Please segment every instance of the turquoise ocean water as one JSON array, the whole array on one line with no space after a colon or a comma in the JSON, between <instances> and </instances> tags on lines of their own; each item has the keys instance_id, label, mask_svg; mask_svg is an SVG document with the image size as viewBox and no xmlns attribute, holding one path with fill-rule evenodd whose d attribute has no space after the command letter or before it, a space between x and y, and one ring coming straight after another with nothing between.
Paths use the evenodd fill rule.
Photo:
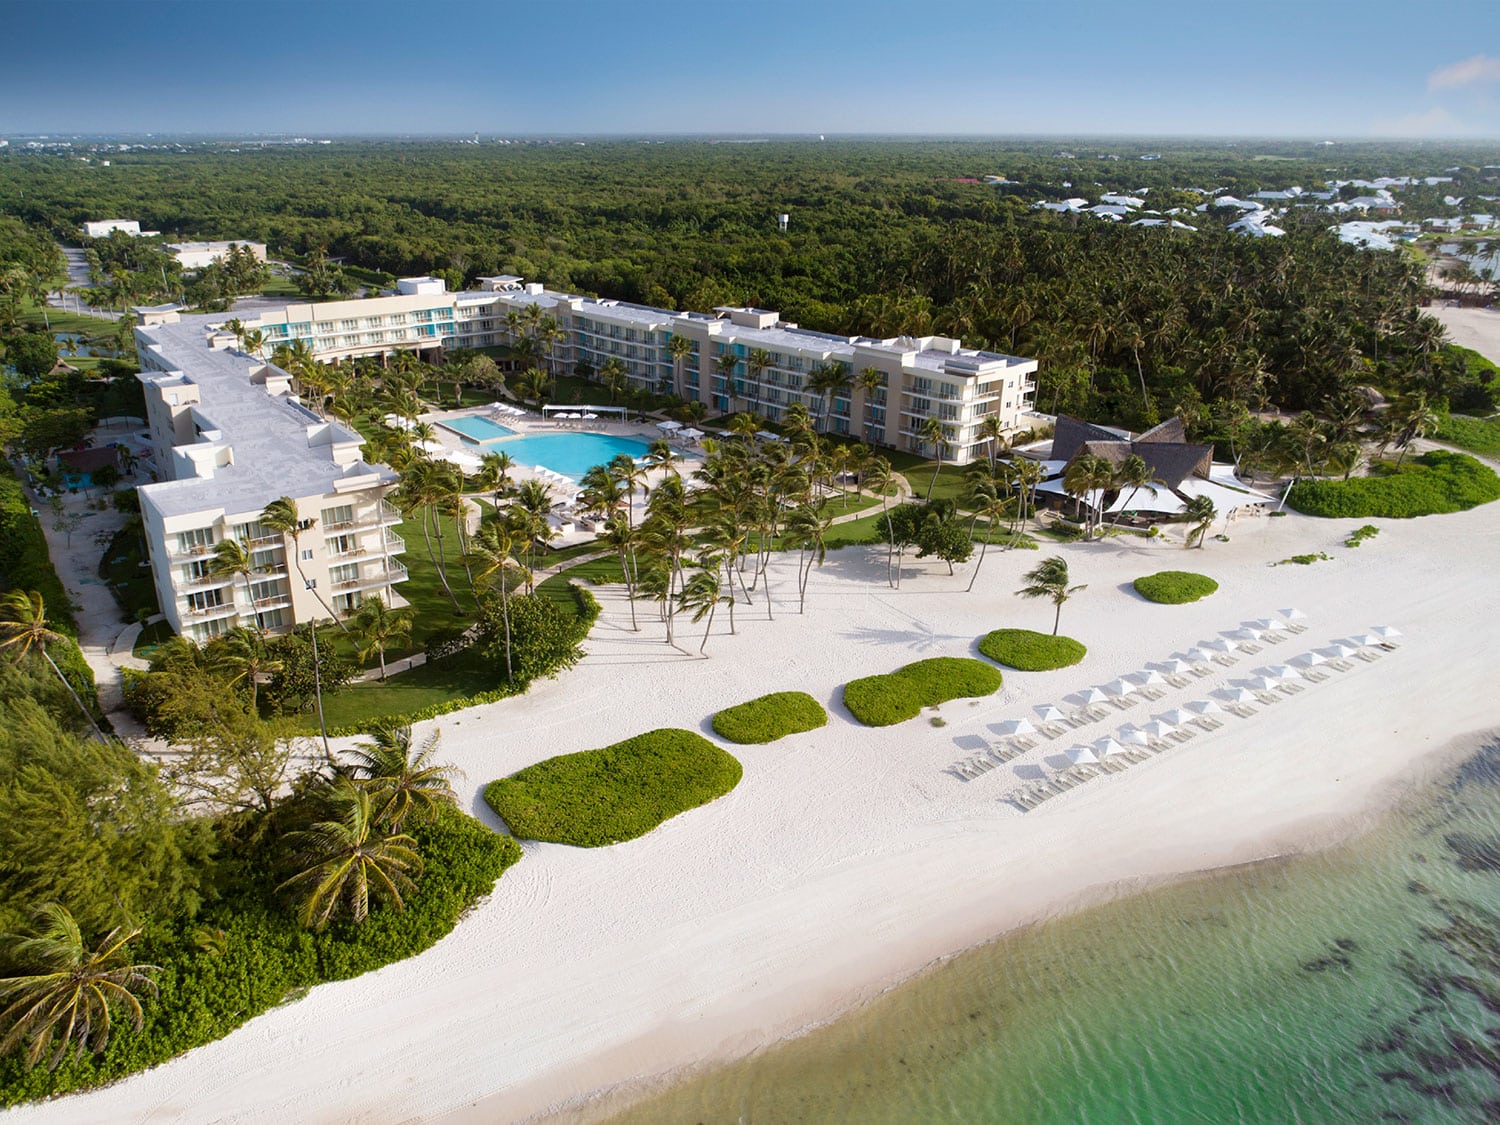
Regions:
<instances>
[{"instance_id":1,"label":"turquoise ocean water","mask_svg":"<svg viewBox=\"0 0 1500 1125\"><path fill-rule=\"evenodd\" d=\"M823 1029L678 1083L610 1119L622 1122L802 1122L1153 1123L1500 1122L1500 746L1497 742L1344 846L1323 853L1239 868L1148 891L1023 931L946 963Z\"/></svg>"}]
</instances>

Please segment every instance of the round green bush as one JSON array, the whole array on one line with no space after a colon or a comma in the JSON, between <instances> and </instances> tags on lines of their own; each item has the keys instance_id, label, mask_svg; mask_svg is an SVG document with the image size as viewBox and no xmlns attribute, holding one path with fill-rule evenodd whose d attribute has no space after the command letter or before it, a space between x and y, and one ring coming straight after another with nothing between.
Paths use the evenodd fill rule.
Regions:
<instances>
[{"instance_id":1,"label":"round green bush","mask_svg":"<svg viewBox=\"0 0 1500 1125\"><path fill-rule=\"evenodd\" d=\"M762 744L771 742L791 734L812 730L826 725L828 718L826 710L811 696L802 692L779 692L766 695L720 711L713 716L712 725L715 732L729 741L741 744Z\"/></svg>"},{"instance_id":2,"label":"round green bush","mask_svg":"<svg viewBox=\"0 0 1500 1125\"><path fill-rule=\"evenodd\" d=\"M851 681L844 687L843 698L845 706L858 721L869 726L891 725L916 717L925 706L933 706L954 698L990 695L1001 687L1002 677L999 671L986 663L970 658L939 657L906 665L892 673L865 677Z\"/></svg>"},{"instance_id":3,"label":"round green bush","mask_svg":"<svg viewBox=\"0 0 1500 1125\"><path fill-rule=\"evenodd\" d=\"M1023 629L998 629L987 634L978 641L979 652L996 662L1022 671L1042 671L1059 669L1077 664L1085 657L1087 649L1082 643L1068 637L1051 635Z\"/></svg>"},{"instance_id":4,"label":"round green bush","mask_svg":"<svg viewBox=\"0 0 1500 1125\"><path fill-rule=\"evenodd\" d=\"M1196 601L1213 593L1219 588L1217 582L1201 574L1179 571L1165 571L1135 579L1134 586L1135 590L1149 601L1164 604L1181 604Z\"/></svg>"},{"instance_id":5,"label":"round green bush","mask_svg":"<svg viewBox=\"0 0 1500 1125\"><path fill-rule=\"evenodd\" d=\"M1287 496L1288 505L1311 516L1338 518L1407 518L1465 510L1500 498L1500 478L1488 466L1465 454L1434 450L1398 465L1378 466L1372 476L1347 480L1304 480L1294 484Z\"/></svg>"},{"instance_id":6,"label":"round green bush","mask_svg":"<svg viewBox=\"0 0 1500 1125\"><path fill-rule=\"evenodd\" d=\"M742 777L741 762L700 735L687 730L668 728L644 733L611 746L550 758L486 786L485 800L517 837L587 847L604 846L640 837L673 816L706 803L732 790Z\"/></svg>"}]
</instances>

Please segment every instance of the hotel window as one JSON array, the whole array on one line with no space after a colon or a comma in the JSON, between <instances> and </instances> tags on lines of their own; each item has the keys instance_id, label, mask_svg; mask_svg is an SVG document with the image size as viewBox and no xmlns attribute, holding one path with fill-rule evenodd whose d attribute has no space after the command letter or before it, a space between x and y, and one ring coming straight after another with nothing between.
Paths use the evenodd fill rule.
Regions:
<instances>
[{"instance_id":1,"label":"hotel window","mask_svg":"<svg viewBox=\"0 0 1500 1125\"><path fill-rule=\"evenodd\" d=\"M252 566L257 570L267 571L285 568L284 550L280 548L270 548L254 551L251 556Z\"/></svg>"},{"instance_id":2,"label":"hotel window","mask_svg":"<svg viewBox=\"0 0 1500 1125\"><path fill-rule=\"evenodd\" d=\"M352 505L340 505L323 509L321 513L322 522L325 529L329 529L353 522L354 516L354 509Z\"/></svg>"},{"instance_id":3,"label":"hotel window","mask_svg":"<svg viewBox=\"0 0 1500 1125\"><path fill-rule=\"evenodd\" d=\"M341 534L328 537L326 541L330 554L334 556L341 556L356 552L358 548L357 536L350 534Z\"/></svg>"},{"instance_id":4,"label":"hotel window","mask_svg":"<svg viewBox=\"0 0 1500 1125\"><path fill-rule=\"evenodd\" d=\"M280 580L269 580L251 583L251 596L257 604L266 601L284 597L286 593Z\"/></svg>"},{"instance_id":5,"label":"hotel window","mask_svg":"<svg viewBox=\"0 0 1500 1125\"><path fill-rule=\"evenodd\" d=\"M177 553L204 553L214 544L214 536L212 528L200 528L177 533Z\"/></svg>"},{"instance_id":6,"label":"hotel window","mask_svg":"<svg viewBox=\"0 0 1500 1125\"><path fill-rule=\"evenodd\" d=\"M359 577L359 567L357 563L332 566L329 571L330 582L335 585L356 581Z\"/></svg>"},{"instance_id":7,"label":"hotel window","mask_svg":"<svg viewBox=\"0 0 1500 1125\"><path fill-rule=\"evenodd\" d=\"M209 563L205 560L190 562L180 568L181 583L186 584L191 584L209 577Z\"/></svg>"}]
</instances>

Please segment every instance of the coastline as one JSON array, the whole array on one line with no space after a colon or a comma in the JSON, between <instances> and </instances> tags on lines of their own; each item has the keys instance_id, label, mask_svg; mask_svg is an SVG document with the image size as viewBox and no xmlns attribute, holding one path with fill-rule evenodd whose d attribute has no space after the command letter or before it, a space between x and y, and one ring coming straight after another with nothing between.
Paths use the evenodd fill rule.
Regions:
<instances>
[{"instance_id":1,"label":"coastline","mask_svg":"<svg viewBox=\"0 0 1500 1125\"><path fill-rule=\"evenodd\" d=\"M1500 511L1493 505L1458 515L1381 523L1381 536L1354 551L1340 545L1359 520L1255 519L1230 525L1231 541L1184 553L1180 543L1127 539L1051 546L1089 587L1064 608L1062 630L1090 645L1083 664L1051 674L1009 673L997 697L944 704L942 729L921 718L877 731L853 725L838 700L843 682L929 655L971 655L977 635L1000 624L1051 629L1052 607L1013 597L1038 552L991 553L972 595L942 564L908 561L900 591L886 588L884 552L846 548L813 575L805 616L797 616L791 560L777 560L777 620L766 622L763 604L739 613L738 636L714 634L705 660L667 650L651 621L634 635L622 596L602 587L604 611L579 668L522 696L439 719L445 757L465 770L464 807L494 825L480 794L486 782L553 754L599 746L659 725L706 728L713 711L764 691L801 686L830 707L828 727L763 747L735 747L746 774L737 790L630 843L588 851L534 843L490 897L426 954L350 981L330 984L168 1064L92 1093L9 1111L4 1121L344 1121L516 1119L578 1108L600 1092L629 1090L754 1050L851 1010L932 965L1019 927L1172 877L1333 843L1352 832L1497 720L1490 701L1500 656L1483 631L1500 609L1500 586L1492 578ZM944 772L988 726L1290 605L1305 610L1309 631L1177 694L1079 733L1088 740L1336 637L1390 622L1405 633L1400 649L1117 775L1100 779L1023 815L999 800L1026 768L1069 745L1065 738L968 783ZM1128 589L1134 576L1184 565L1216 578L1221 592L1188 606L1150 606ZM1267 566L1289 555L1324 549L1335 558L1309 566Z\"/></svg>"},{"instance_id":2,"label":"coastline","mask_svg":"<svg viewBox=\"0 0 1500 1125\"><path fill-rule=\"evenodd\" d=\"M804 1024L779 1034L744 1031L744 1025L779 1016L773 999L763 1012L746 1009L732 1013L737 1027L725 1026L719 1050L667 1070L641 1074L643 1065L701 1050L703 1036L715 1033L702 1026L687 1040L674 1028L659 1028L600 1057L579 1060L533 1088L499 1094L475 1102L436 1119L456 1125L474 1125L501 1120L533 1122L571 1121L586 1125L603 1122L678 1085L708 1075L725 1066L797 1040L854 1015L892 991L916 984L937 968L1011 938L1039 924L1060 920L1116 901L1174 885L1219 878L1241 870L1294 862L1309 855L1349 845L1376 828L1383 817L1396 814L1416 792L1434 784L1500 733L1500 725L1460 735L1411 762L1362 808L1350 811L1339 823L1309 822L1306 837L1293 830L1277 850L1173 872L1129 877L1110 883L1092 885L1072 896L1044 905L1036 913L969 944L936 955L900 976L871 977L851 968L847 994L855 998L841 1007L808 1012ZM600 1077L621 1067L638 1069L613 1084L600 1083ZM539 1100L548 1100L542 1109L528 1109ZM789 995L788 1010L796 1003Z\"/></svg>"}]
</instances>

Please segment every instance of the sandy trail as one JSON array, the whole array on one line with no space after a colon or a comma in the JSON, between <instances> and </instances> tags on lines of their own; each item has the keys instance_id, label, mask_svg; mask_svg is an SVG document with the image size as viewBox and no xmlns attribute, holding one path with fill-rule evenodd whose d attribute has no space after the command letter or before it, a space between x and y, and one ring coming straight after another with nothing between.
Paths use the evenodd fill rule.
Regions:
<instances>
[{"instance_id":1,"label":"sandy trail","mask_svg":"<svg viewBox=\"0 0 1500 1125\"><path fill-rule=\"evenodd\" d=\"M705 660L672 652L647 610L635 635L621 598L605 589L605 611L579 668L523 697L441 719L445 754L466 771L465 805L492 822L479 796L485 782L553 754L603 745L659 725L704 729L713 711L768 690L804 688L830 707L828 727L769 746L736 748L746 774L734 793L630 843L596 851L534 844L488 899L429 953L355 980L329 985L169 1064L96 1093L11 1112L13 1122L511 1120L566 1105L610 1087L745 1051L833 1016L934 961L1016 926L1138 882L1326 843L1395 798L1456 739L1496 725L1500 648L1486 642L1500 599L1492 570L1500 536L1500 504L1456 516L1380 523L1381 535L1354 551L1341 545L1356 520L1246 519L1201 551L1136 538L1043 548L1066 557L1085 590L1063 608L1062 630L1090 645L1082 665L1050 674L1010 674L997 697L944 704L942 728L923 718L873 732L855 725L839 703L842 682L929 655L972 655L977 634L1004 625L1051 629L1052 606L1012 595L1039 552L990 553L973 593L963 593L969 570L908 560L900 591L886 587L884 552L856 547L835 552L813 577L805 616L796 615L792 559L778 564L776 621L761 604L738 611L734 637L721 612ZM1077 734L1091 740L1338 637L1390 622L1407 634L1400 648L1210 734L1020 814L1001 796L1072 742L1064 737L967 783L943 771L1000 722L1291 605L1306 611L1308 632ZM1133 577L1168 567L1199 570L1220 581L1220 593L1194 606L1151 606L1128 588ZM1309 566L1268 566L1292 554L1327 550L1334 559Z\"/></svg>"}]
</instances>

